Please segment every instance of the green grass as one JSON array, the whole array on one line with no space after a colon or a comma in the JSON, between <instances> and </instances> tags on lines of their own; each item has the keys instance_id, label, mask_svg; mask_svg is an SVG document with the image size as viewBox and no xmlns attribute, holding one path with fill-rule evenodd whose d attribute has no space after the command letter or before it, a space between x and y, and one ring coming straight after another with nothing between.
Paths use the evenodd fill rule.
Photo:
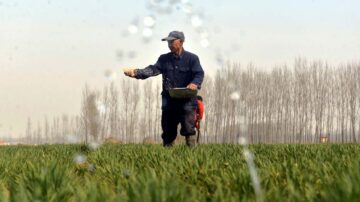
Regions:
<instances>
[{"instance_id":1,"label":"green grass","mask_svg":"<svg viewBox=\"0 0 360 202\"><path fill-rule=\"evenodd\" d=\"M163 148L158 145L104 145L95 151L90 150L84 145L51 145L49 146L10 146L0 147L0 201L153 201L255 201L255 196L246 162L242 154L243 148L239 145L201 145L194 149L189 149L181 145L170 148ZM360 197L360 145L351 144L339 145L254 145L249 148L254 154L258 173L260 178L265 201L358 201ZM73 158L78 152L87 156L87 162L82 164L74 163Z\"/></svg>"}]
</instances>

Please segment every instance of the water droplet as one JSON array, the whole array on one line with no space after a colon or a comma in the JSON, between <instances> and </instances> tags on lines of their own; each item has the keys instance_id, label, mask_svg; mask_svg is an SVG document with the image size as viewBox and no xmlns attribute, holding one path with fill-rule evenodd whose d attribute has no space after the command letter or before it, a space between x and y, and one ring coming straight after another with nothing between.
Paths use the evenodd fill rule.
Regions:
<instances>
[{"instance_id":1,"label":"water droplet","mask_svg":"<svg viewBox=\"0 0 360 202\"><path fill-rule=\"evenodd\" d=\"M196 28L202 26L203 22L199 15L193 15L192 17L191 15L191 20L192 26Z\"/></svg>"},{"instance_id":2,"label":"water droplet","mask_svg":"<svg viewBox=\"0 0 360 202\"><path fill-rule=\"evenodd\" d=\"M111 76L112 72L112 71L108 69L104 71L104 76L108 78L109 77Z\"/></svg>"},{"instance_id":3,"label":"water droplet","mask_svg":"<svg viewBox=\"0 0 360 202\"><path fill-rule=\"evenodd\" d=\"M183 12L187 14L191 14L193 10L193 8L191 4L186 4L182 6L182 8Z\"/></svg>"},{"instance_id":4,"label":"water droplet","mask_svg":"<svg viewBox=\"0 0 360 202\"><path fill-rule=\"evenodd\" d=\"M202 47L207 48L210 44L208 39L204 38L205 39L201 39L200 43Z\"/></svg>"},{"instance_id":5,"label":"water droplet","mask_svg":"<svg viewBox=\"0 0 360 202\"><path fill-rule=\"evenodd\" d=\"M138 31L138 27L136 25L132 24L128 26L128 29L129 33L134 34L136 34Z\"/></svg>"},{"instance_id":6,"label":"water droplet","mask_svg":"<svg viewBox=\"0 0 360 202\"><path fill-rule=\"evenodd\" d=\"M132 59L136 57L136 52L135 51L131 51L129 52L128 53L128 58Z\"/></svg>"},{"instance_id":7,"label":"water droplet","mask_svg":"<svg viewBox=\"0 0 360 202\"><path fill-rule=\"evenodd\" d=\"M155 24L156 23L154 17L150 16L146 16L145 18L144 16L143 22L146 27L153 27Z\"/></svg>"},{"instance_id":8,"label":"water droplet","mask_svg":"<svg viewBox=\"0 0 360 202\"><path fill-rule=\"evenodd\" d=\"M97 101L96 104L96 106L100 114L105 114L107 109L105 104L100 101Z\"/></svg>"},{"instance_id":9,"label":"water droplet","mask_svg":"<svg viewBox=\"0 0 360 202\"><path fill-rule=\"evenodd\" d=\"M247 143L247 141L245 137L240 137L238 141L241 145L246 145Z\"/></svg>"},{"instance_id":10,"label":"water droplet","mask_svg":"<svg viewBox=\"0 0 360 202\"><path fill-rule=\"evenodd\" d=\"M220 52L216 54L218 55L215 56L216 61L219 65L223 65L225 61L225 60L222 54Z\"/></svg>"},{"instance_id":11,"label":"water droplet","mask_svg":"<svg viewBox=\"0 0 360 202\"><path fill-rule=\"evenodd\" d=\"M117 79L117 73L112 71L113 70L108 69L106 71L105 69L104 75L108 80L113 81Z\"/></svg>"},{"instance_id":12,"label":"water droplet","mask_svg":"<svg viewBox=\"0 0 360 202\"><path fill-rule=\"evenodd\" d=\"M90 144L88 145L90 149L94 151L98 149L101 145L100 143L94 142L90 142L92 143L88 143Z\"/></svg>"},{"instance_id":13,"label":"water droplet","mask_svg":"<svg viewBox=\"0 0 360 202\"><path fill-rule=\"evenodd\" d=\"M247 160L251 160L252 161L253 160L253 156L251 152L250 151L246 149L247 150L244 150L243 154L244 152L244 156Z\"/></svg>"},{"instance_id":14,"label":"water droplet","mask_svg":"<svg viewBox=\"0 0 360 202\"><path fill-rule=\"evenodd\" d=\"M230 94L230 99L233 100L239 100L240 98L240 94L238 92L234 92Z\"/></svg>"},{"instance_id":15,"label":"water droplet","mask_svg":"<svg viewBox=\"0 0 360 202\"><path fill-rule=\"evenodd\" d=\"M121 50L117 50L116 52L116 56L118 60L122 60L124 56L124 52Z\"/></svg>"},{"instance_id":16,"label":"water droplet","mask_svg":"<svg viewBox=\"0 0 360 202\"><path fill-rule=\"evenodd\" d=\"M67 135L66 137L66 141L71 144L75 144L80 142L80 138L78 136L74 135Z\"/></svg>"},{"instance_id":17,"label":"water droplet","mask_svg":"<svg viewBox=\"0 0 360 202\"><path fill-rule=\"evenodd\" d=\"M74 158L73 159L74 163L78 164L82 164L86 162L87 158L85 155L81 154L75 154Z\"/></svg>"}]
</instances>

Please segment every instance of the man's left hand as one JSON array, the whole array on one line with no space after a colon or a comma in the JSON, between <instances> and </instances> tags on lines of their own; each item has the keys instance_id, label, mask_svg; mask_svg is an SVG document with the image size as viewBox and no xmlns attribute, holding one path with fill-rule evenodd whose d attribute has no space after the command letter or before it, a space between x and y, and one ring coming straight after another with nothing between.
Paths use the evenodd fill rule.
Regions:
<instances>
[{"instance_id":1,"label":"man's left hand","mask_svg":"<svg viewBox=\"0 0 360 202\"><path fill-rule=\"evenodd\" d=\"M187 85L187 88L193 90L197 90L197 85L193 83L189 83L191 84Z\"/></svg>"}]
</instances>

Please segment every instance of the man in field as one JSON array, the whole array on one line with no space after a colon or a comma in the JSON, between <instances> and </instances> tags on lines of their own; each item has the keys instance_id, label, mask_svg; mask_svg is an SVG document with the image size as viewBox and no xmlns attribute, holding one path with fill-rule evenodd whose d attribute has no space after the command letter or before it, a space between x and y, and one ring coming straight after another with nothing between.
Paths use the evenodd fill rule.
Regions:
<instances>
[{"instance_id":1,"label":"man in field","mask_svg":"<svg viewBox=\"0 0 360 202\"><path fill-rule=\"evenodd\" d=\"M163 81L162 102L162 114L161 123L163 132L162 137L164 146L172 146L177 135L177 127L180 122L181 128L180 134L185 136L187 146L194 147L196 143L195 118L195 114L197 106L197 100L196 96L191 98L174 98L170 97L169 90L171 88L178 88L185 87L193 90L200 89L204 76L204 72L200 64L198 56L194 54L184 50L183 45L185 38L183 32L177 31L173 31L169 33L168 37L163 38L162 41L167 41L171 52L161 55L155 64L142 69L134 69L132 68L124 70L125 75L131 77L138 79L145 79L152 76L156 76L162 74Z\"/></svg>"}]
</instances>

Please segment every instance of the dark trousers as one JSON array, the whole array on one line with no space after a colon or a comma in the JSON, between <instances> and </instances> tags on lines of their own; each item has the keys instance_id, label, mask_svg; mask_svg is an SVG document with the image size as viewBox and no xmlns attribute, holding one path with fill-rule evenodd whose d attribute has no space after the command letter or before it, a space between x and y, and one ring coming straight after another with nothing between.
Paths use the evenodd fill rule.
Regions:
<instances>
[{"instance_id":1,"label":"dark trousers","mask_svg":"<svg viewBox=\"0 0 360 202\"><path fill-rule=\"evenodd\" d=\"M181 128L180 133L183 136L189 136L194 135L196 134L195 127L195 118L196 106L192 105L185 104L185 105L180 103L179 105L174 105L170 107L168 107L162 108L162 114L161 123L163 132L162 137L164 145L165 144L170 144L176 139L177 133L177 128L179 123L181 124Z\"/></svg>"}]
</instances>

